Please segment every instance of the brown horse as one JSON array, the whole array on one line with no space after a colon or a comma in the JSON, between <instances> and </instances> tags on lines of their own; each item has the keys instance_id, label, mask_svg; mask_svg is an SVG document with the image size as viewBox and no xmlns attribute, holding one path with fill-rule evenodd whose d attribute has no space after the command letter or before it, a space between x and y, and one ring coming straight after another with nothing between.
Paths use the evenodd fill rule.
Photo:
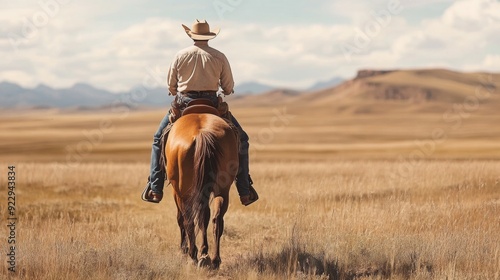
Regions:
<instances>
[{"instance_id":1,"label":"brown horse","mask_svg":"<svg viewBox=\"0 0 500 280\"><path fill-rule=\"evenodd\" d=\"M174 198L177 206L177 219L181 235L181 250L189 255L194 261L198 263L198 250L196 244L196 235L195 224L202 233L203 241L201 249L201 256L198 266L210 266L215 269L219 267L221 261L220 254L220 239L223 232L224 224L223 217L227 210L229 201L229 191L238 169L238 156L239 142L237 134L227 122L216 115L201 113L184 115L176 121L169 134L165 149L167 168L167 177L173 187ZM208 255L208 249L207 230L210 219L210 196L213 192L213 228L215 251L211 259Z\"/></svg>"}]
</instances>

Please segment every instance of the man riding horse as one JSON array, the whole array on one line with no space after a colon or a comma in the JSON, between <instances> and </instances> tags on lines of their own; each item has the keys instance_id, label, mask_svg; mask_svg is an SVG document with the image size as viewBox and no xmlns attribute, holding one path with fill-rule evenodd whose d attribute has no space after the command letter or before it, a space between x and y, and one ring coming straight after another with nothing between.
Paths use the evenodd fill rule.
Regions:
<instances>
[{"instance_id":1,"label":"man riding horse","mask_svg":"<svg viewBox=\"0 0 500 280\"><path fill-rule=\"evenodd\" d=\"M199 98L212 100L213 104L219 104L219 98L217 94L220 85L225 96L233 93L234 82L229 62L224 54L208 45L208 40L215 38L220 30L211 31L207 21L195 21L191 29L182 24L187 35L194 41L194 45L179 51L176 55L169 69L168 78L169 94L176 96L173 107L184 107L191 101ZM152 146L150 174L146 188L143 194L143 199L149 202L158 203L162 200L165 177L165 171L160 163L162 147L162 134L165 128L172 122L172 110L170 110L160 123L158 130L155 134ZM234 117L231 116L231 122L238 128L240 141L239 162L239 169L235 180L241 203L246 206L254 202L259 198L253 187L249 172L248 136Z\"/></svg>"}]
</instances>

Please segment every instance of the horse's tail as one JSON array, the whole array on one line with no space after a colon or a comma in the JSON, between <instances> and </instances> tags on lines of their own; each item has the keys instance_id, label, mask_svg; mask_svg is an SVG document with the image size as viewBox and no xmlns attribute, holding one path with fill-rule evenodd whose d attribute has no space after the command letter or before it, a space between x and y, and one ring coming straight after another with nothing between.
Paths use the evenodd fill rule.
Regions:
<instances>
[{"instance_id":1,"label":"horse's tail","mask_svg":"<svg viewBox=\"0 0 500 280\"><path fill-rule=\"evenodd\" d=\"M193 217L193 221L199 220L202 209L208 205L209 201L210 195L217 180L220 159L222 154L222 150L219 142L215 134L211 130L202 129L195 138L194 165L193 187L192 189L193 193L192 197L193 201L193 213L189 216Z\"/></svg>"}]
</instances>

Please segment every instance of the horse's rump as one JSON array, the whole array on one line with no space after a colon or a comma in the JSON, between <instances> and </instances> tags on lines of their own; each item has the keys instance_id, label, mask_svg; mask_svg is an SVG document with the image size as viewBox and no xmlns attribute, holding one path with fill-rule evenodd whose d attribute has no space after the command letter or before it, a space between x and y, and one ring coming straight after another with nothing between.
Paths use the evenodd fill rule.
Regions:
<instances>
[{"instance_id":1,"label":"horse's rump","mask_svg":"<svg viewBox=\"0 0 500 280\"><path fill-rule=\"evenodd\" d=\"M187 212L191 212L193 219L196 219L196 215L204 204L208 203L211 192L215 192L216 196L223 192L227 193L238 169L238 138L233 126L218 116L207 114L194 114L184 116L175 122L169 134L165 149L167 166L167 177L173 184L175 193L190 202L186 203L190 205L189 209L183 209Z\"/></svg>"}]
</instances>

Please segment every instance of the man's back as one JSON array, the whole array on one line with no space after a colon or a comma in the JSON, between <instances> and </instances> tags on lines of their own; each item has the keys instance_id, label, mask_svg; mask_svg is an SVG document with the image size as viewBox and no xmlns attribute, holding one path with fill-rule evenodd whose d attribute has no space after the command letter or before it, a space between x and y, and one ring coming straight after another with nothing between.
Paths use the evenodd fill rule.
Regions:
<instances>
[{"instance_id":1,"label":"man's back","mask_svg":"<svg viewBox=\"0 0 500 280\"><path fill-rule=\"evenodd\" d=\"M229 94L233 92L234 83L230 66L226 56L221 52L209 46L207 41L195 41L195 44L180 51L176 55L174 60L169 69L168 82L170 93L174 95L178 92L201 91L218 91L220 79L220 84L225 94Z\"/></svg>"}]
</instances>

